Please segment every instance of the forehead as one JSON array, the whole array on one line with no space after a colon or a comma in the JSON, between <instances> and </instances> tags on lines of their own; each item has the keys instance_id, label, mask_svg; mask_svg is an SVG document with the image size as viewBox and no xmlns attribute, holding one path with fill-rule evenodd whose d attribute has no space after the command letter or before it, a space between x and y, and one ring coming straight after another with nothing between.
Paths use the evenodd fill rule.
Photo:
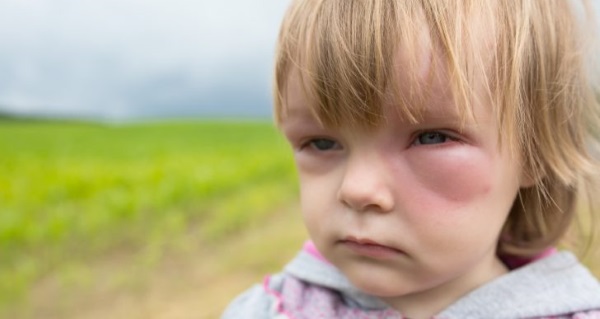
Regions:
<instances>
[{"instance_id":1,"label":"forehead","mask_svg":"<svg viewBox=\"0 0 600 319\"><path fill-rule=\"evenodd\" d=\"M311 104L315 103L315 97L310 96L310 92L307 88L307 83L304 82L297 68L292 68L287 78L285 89L283 93L284 98L282 118L299 117L309 118L318 117L315 111L315 107Z\"/></svg>"}]
</instances>

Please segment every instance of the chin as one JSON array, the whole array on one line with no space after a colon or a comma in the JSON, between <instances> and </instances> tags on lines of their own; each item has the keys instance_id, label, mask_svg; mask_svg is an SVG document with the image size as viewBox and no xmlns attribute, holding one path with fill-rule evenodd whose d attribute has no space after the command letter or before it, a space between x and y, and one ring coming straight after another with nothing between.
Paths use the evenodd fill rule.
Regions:
<instances>
[{"instance_id":1,"label":"chin","mask_svg":"<svg viewBox=\"0 0 600 319\"><path fill-rule=\"evenodd\" d=\"M371 282L361 284L354 284L358 289L363 292L370 295L382 298L388 298L397 297L405 295L410 294L410 291L400 289L396 286L392 286L388 284L379 284Z\"/></svg>"},{"instance_id":2,"label":"chin","mask_svg":"<svg viewBox=\"0 0 600 319\"><path fill-rule=\"evenodd\" d=\"M405 281L398 278L387 276L381 271L373 271L375 270L367 271L363 270L352 272L353 271L344 272L352 284L361 291L370 295L381 297L395 297L409 294L414 291L407 289L410 285Z\"/></svg>"}]
</instances>

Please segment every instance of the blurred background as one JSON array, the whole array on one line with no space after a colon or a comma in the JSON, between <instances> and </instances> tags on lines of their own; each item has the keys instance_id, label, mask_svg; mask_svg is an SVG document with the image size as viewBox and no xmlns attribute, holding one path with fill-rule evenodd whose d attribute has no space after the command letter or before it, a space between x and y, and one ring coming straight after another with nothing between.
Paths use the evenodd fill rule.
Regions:
<instances>
[{"instance_id":1,"label":"blurred background","mask_svg":"<svg viewBox=\"0 0 600 319\"><path fill-rule=\"evenodd\" d=\"M277 271L299 248L305 235L297 213L295 175L287 147L271 123L271 76L276 35L288 1L126 0L47 0L43 1L1 0L0 13L0 318L217 318L228 301L269 272Z\"/></svg>"},{"instance_id":2,"label":"blurred background","mask_svg":"<svg viewBox=\"0 0 600 319\"><path fill-rule=\"evenodd\" d=\"M298 212L296 177L288 148L271 123L271 76L275 43L280 23L289 0L170 0L0 0L0 318L217 318L229 301L253 283L261 281L264 274L276 272L294 255L306 237Z\"/></svg>"}]
</instances>

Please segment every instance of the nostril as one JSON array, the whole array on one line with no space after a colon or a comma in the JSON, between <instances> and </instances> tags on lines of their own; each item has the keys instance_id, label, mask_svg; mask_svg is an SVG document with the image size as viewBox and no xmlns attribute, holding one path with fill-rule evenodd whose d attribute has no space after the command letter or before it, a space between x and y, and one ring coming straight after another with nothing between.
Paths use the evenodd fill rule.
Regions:
<instances>
[{"instance_id":1,"label":"nostril","mask_svg":"<svg viewBox=\"0 0 600 319\"><path fill-rule=\"evenodd\" d=\"M394 209L394 197L390 190L383 186L370 186L365 183L360 183L356 182L351 185L342 185L339 190L338 195L338 199L342 204L355 211L360 212L370 211L381 212L388 212Z\"/></svg>"}]
</instances>

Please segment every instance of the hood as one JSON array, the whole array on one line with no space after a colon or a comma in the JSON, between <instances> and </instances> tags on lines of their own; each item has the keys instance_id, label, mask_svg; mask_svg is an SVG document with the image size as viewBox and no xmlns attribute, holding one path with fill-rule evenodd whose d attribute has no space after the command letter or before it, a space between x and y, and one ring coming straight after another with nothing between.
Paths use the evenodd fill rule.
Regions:
<instances>
[{"instance_id":1,"label":"hood","mask_svg":"<svg viewBox=\"0 0 600 319\"><path fill-rule=\"evenodd\" d=\"M559 252L514 270L472 291L434 317L443 319L486 318L526 318L563 315L592 310L600 308L600 284L588 270L578 262L576 257L571 252ZM285 268L285 272L304 281L338 291L348 305L371 310L384 309L388 306L377 297L362 293L335 267L312 250L304 248Z\"/></svg>"}]
</instances>

